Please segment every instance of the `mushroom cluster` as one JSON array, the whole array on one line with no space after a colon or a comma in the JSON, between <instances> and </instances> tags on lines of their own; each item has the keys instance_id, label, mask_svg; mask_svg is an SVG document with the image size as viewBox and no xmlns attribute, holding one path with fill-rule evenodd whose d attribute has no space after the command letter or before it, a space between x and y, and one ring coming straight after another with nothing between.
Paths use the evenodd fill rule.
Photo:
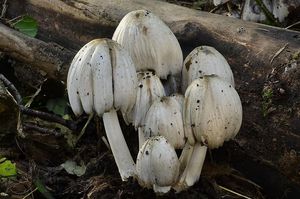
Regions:
<instances>
[{"instance_id":1,"label":"mushroom cluster","mask_svg":"<svg viewBox=\"0 0 300 199\"><path fill-rule=\"evenodd\" d=\"M199 179L206 154L207 148L217 148L237 134L241 126L242 118L242 108L240 98L234 87L233 73L225 58L213 47L205 46L200 46L193 50L184 61L180 46L175 36L167 25L150 11L144 10L137 10L129 13L122 19L114 34L112 39L95 39L81 48L74 58L69 69L67 81L67 89L71 107L75 115L79 116L84 112L91 115L95 113L102 117L107 137L121 177L125 181L130 177L136 178L140 185L147 188L152 188L157 193L166 193L172 188L179 192L193 185ZM139 142L139 152L135 163L133 159L122 132L118 119L117 111L121 112L126 123L133 125L138 132ZM182 151L179 158L175 149Z\"/></svg>"}]
</instances>

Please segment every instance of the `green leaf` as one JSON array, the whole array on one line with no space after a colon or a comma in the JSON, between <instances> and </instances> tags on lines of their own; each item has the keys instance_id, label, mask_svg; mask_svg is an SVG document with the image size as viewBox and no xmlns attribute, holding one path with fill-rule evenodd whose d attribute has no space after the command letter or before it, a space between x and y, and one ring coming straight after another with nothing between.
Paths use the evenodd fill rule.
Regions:
<instances>
[{"instance_id":1,"label":"green leaf","mask_svg":"<svg viewBox=\"0 0 300 199\"><path fill-rule=\"evenodd\" d=\"M34 183L36 186L39 192L47 199L54 199L54 198L51 194L46 188L42 181L38 179L37 178L34 182Z\"/></svg>"},{"instance_id":2,"label":"green leaf","mask_svg":"<svg viewBox=\"0 0 300 199\"><path fill-rule=\"evenodd\" d=\"M0 163L0 177L4 177L15 176L17 173L16 166L14 162L13 164L10 160L6 160Z\"/></svg>"},{"instance_id":3,"label":"green leaf","mask_svg":"<svg viewBox=\"0 0 300 199\"><path fill-rule=\"evenodd\" d=\"M65 99L61 98L56 98L54 99L49 99L47 102L46 106L48 110L54 112L54 113L59 115L61 116L65 116L65 112L67 105L67 101Z\"/></svg>"},{"instance_id":4,"label":"green leaf","mask_svg":"<svg viewBox=\"0 0 300 199\"><path fill-rule=\"evenodd\" d=\"M37 34L37 26L38 28L37 21L33 18L32 17L25 15L27 16L24 16L19 20L15 23L13 25L14 28L27 35L31 37L35 37Z\"/></svg>"}]
</instances>

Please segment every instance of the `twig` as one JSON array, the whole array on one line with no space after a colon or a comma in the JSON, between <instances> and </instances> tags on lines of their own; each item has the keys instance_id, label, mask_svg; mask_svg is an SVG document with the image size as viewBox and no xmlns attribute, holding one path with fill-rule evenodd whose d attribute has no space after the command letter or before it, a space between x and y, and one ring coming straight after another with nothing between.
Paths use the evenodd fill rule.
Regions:
<instances>
[{"instance_id":1,"label":"twig","mask_svg":"<svg viewBox=\"0 0 300 199\"><path fill-rule=\"evenodd\" d=\"M288 43L286 43L283 47L278 50L271 59L270 62L271 64L275 58L287 47Z\"/></svg>"},{"instance_id":2,"label":"twig","mask_svg":"<svg viewBox=\"0 0 300 199\"><path fill-rule=\"evenodd\" d=\"M238 196L246 199L253 199L249 197L241 194L239 193L229 189L220 185L218 185L220 188L226 191Z\"/></svg>"},{"instance_id":3,"label":"twig","mask_svg":"<svg viewBox=\"0 0 300 199\"><path fill-rule=\"evenodd\" d=\"M54 122L61 124L67 127L71 130L77 130L77 123L70 120L66 120L59 116L52 114L36 110L34 110L29 108L23 107L25 106L20 106L21 108L21 112L24 114L38 117L47 121Z\"/></svg>"},{"instance_id":4,"label":"twig","mask_svg":"<svg viewBox=\"0 0 300 199\"><path fill-rule=\"evenodd\" d=\"M37 187L29 193L27 195L22 198L23 199L25 199L39 189Z\"/></svg>"},{"instance_id":5,"label":"twig","mask_svg":"<svg viewBox=\"0 0 300 199\"><path fill-rule=\"evenodd\" d=\"M88 119L85 124L80 133L76 139L76 141L75 146L79 140L83 135L84 134L87 127L93 117L94 114L90 114Z\"/></svg>"},{"instance_id":6,"label":"twig","mask_svg":"<svg viewBox=\"0 0 300 199\"><path fill-rule=\"evenodd\" d=\"M56 115L40 111L36 110L30 109L22 105L21 106L22 100L22 98L19 92L13 84L2 74L0 74L0 80L3 81L4 84L7 88L10 93L12 93L18 104L22 113L25 114L38 117L45 120L52 122L55 122L61 124L74 131L77 130L77 123L72 121L73 120L66 120Z\"/></svg>"},{"instance_id":7,"label":"twig","mask_svg":"<svg viewBox=\"0 0 300 199\"><path fill-rule=\"evenodd\" d=\"M39 131L38 132L46 134L53 134L55 136L61 136L63 135L55 130L51 129L50 129L43 127L41 127L31 123L24 123L23 125L23 129L26 131L31 130Z\"/></svg>"},{"instance_id":8,"label":"twig","mask_svg":"<svg viewBox=\"0 0 300 199\"><path fill-rule=\"evenodd\" d=\"M224 4L225 3L221 4L220 4L215 7L211 10L210 9L209 13L213 13L221 8ZM227 2L226 1L226 3L227 3Z\"/></svg>"},{"instance_id":9,"label":"twig","mask_svg":"<svg viewBox=\"0 0 300 199\"><path fill-rule=\"evenodd\" d=\"M13 96L19 105L20 104L22 103L22 98L20 94L14 85L2 74L0 74L0 79L4 84L7 88L8 90Z\"/></svg>"},{"instance_id":10,"label":"twig","mask_svg":"<svg viewBox=\"0 0 300 199\"><path fill-rule=\"evenodd\" d=\"M7 0L4 0L3 4L2 5L2 9L1 13L0 18L1 19L5 16L8 5L7 4Z\"/></svg>"},{"instance_id":11,"label":"twig","mask_svg":"<svg viewBox=\"0 0 300 199\"><path fill-rule=\"evenodd\" d=\"M297 22L296 22L286 27L285 29L288 29L296 25L299 25L300 23L300 21L299 21Z\"/></svg>"}]
</instances>

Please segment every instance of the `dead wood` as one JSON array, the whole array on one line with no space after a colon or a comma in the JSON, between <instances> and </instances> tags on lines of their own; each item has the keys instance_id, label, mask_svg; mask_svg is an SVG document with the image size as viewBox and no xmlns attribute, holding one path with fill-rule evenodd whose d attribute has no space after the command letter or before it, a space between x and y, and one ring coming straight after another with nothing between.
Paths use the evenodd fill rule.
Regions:
<instances>
[{"instance_id":1,"label":"dead wood","mask_svg":"<svg viewBox=\"0 0 300 199\"><path fill-rule=\"evenodd\" d=\"M52 77L58 79L62 79L61 75L66 73L69 66L71 60L74 55L72 52L54 43L49 43L33 38L27 36L0 23L0 50L8 54L12 57L16 59L29 64L37 70L41 70L47 73L48 77Z\"/></svg>"},{"instance_id":2,"label":"dead wood","mask_svg":"<svg viewBox=\"0 0 300 199\"><path fill-rule=\"evenodd\" d=\"M123 16L130 11L138 9L146 9L150 10L159 16L167 23L178 38L183 48L186 53L190 51L195 47L201 45L211 45L224 54L231 64L232 68L249 66L259 70L264 67L276 66L282 64L287 63L287 58L295 53L300 47L300 36L299 32L258 24L198 11L158 1L144 1L140 0L126 1L90 1L86 0L78 1L69 1L53 0L49 1L37 0L26 1L18 0L12 0L8 2L7 16L11 18L28 13L39 21L39 32L38 36L41 40L55 42L66 48L78 50L83 44L94 38L105 37L111 37L114 30ZM66 74L65 65L69 61L71 56L66 56L59 47L48 44L40 44L42 51L35 48L29 51L24 50L33 47L33 39L29 42L25 42L25 46L19 46L20 58L28 57L32 60L34 51L38 56L34 57L45 64L39 68L43 68L50 75L57 74L58 71L63 78ZM44 49L50 58L51 62L47 58L42 56L43 54ZM275 57L273 56L285 46L282 52ZM9 38L2 37L2 40Z\"/></svg>"}]
</instances>

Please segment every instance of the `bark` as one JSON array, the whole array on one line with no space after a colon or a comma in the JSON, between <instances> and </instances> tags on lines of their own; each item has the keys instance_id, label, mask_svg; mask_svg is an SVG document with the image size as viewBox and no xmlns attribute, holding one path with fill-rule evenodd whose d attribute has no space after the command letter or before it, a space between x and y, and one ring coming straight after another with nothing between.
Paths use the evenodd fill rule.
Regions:
<instances>
[{"instance_id":1,"label":"bark","mask_svg":"<svg viewBox=\"0 0 300 199\"><path fill-rule=\"evenodd\" d=\"M287 62L286 58L296 52L300 47L300 34L296 32L274 27L258 24L198 11L158 1L127 0L119 1L91 1L87 0L77 1L76 0L70 1L52 0L48 1L40 0L31 0L25 2L21 0L10 0L8 5L7 16L11 18L27 13L31 15L39 21L39 32L38 37L42 40L55 42L69 49L73 49L77 50L84 44L94 38L105 37L111 37L114 30L118 23L125 14L132 10L141 9L146 9L150 10L159 16L168 24L179 40L183 48L186 53L190 51L195 47L201 45L211 45L224 54L231 64L233 69L246 65L252 65L260 70L264 67L276 66ZM50 75L57 72L57 67L43 66ZM270 63L273 56L284 46L286 46L282 52ZM62 70L60 76L65 77L66 70Z\"/></svg>"},{"instance_id":2,"label":"bark","mask_svg":"<svg viewBox=\"0 0 300 199\"><path fill-rule=\"evenodd\" d=\"M62 79L66 74L71 60L74 55L74 53L54 43L49 42L49 43L33 38L27 36L0 23L0 50L8 54L12 57L18 60L22 61L31 65L38 70L41 70L47 73L48 77L52 77L58 79Z\"/></svg>"}]
</instances>

